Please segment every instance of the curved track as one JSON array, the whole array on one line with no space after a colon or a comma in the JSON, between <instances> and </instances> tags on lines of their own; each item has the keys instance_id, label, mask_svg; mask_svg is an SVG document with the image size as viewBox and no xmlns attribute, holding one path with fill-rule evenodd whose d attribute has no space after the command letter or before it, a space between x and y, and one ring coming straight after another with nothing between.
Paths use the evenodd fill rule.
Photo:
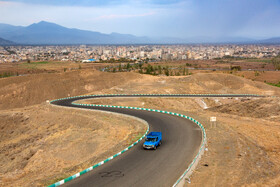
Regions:
<instances>
[{"instance_id":1,"label":"curved track","mask_svg":"<svg viewBox=\"0 0 280 187\"><path fill-rule=\"evenodd\" d=\"M143 150L141 142L134 147L129 151L117 157L105 164L96 168L90 172L85 174L74 180L67 182L65 186L133 186L172 186L191 163L199 150L202 140L202 136L201 129L193 122L181 117L161 113L138 110L123 109L117 108L111 108L91 106L82 106L74 105L71 103L77 100L101 97L139 97L139 95L114 95L110 96L84 96L76 98L69 98L53 101L52 104L69 107L92 109L115 112L129 115L137 117L147 121L150 126L150 131L161 131L163 135L162 145L156 150ZM225 97L224 95L195 95L165 95L164 97ZM248 97L248 95L227 95L226 97ZM161 97L156 95L148 95L144 97Z\"/></svg>"}]
</instances>

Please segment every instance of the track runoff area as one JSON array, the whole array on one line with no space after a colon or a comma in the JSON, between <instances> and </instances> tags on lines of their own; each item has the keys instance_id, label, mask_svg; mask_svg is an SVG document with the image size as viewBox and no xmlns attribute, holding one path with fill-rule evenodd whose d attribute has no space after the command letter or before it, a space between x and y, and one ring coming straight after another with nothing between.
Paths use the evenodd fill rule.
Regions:
<instances>
[{"instance_id":1,"label":"track runoff area","mask_svg":"<svg viewBox=\"0 0 280 187\"><path fill-rule=\"evenodd\" d=\"M101 162L67 178L50 185L50 187L58 186L63 184L66 186L120 186L124 187L139 186L181 186L185 183L183 179L189 175L194 168L204 151L206 143L206 134L203 126L199 122L192 118L181 114L166 111L151 109L135 107L106 105L84 104L75 103L75 101L85 99L122 97L126 98L139 97L171 97L175 98L194 97L225 97L229 98L234 97L263 97L259 95L249 94L174 94L170 95L162 94L136 94L132 95L113 94L109 95L89 95L70 97L54 100L50 102L51 104L66 107L106 111L133 116L145 120L148 124L148 129L144 135L138 140L125 149ZM162 145L156 150L144 150L142 146L144 138L148 131L158 131L162 132Z\"/></svg>"}]
</instances>

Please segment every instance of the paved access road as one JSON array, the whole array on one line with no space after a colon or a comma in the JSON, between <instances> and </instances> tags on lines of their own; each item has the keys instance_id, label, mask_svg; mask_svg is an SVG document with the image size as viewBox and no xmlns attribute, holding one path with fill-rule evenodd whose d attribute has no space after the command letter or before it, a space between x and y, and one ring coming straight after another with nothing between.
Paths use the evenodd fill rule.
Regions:
<instances>
[{"instance_id":1,"label":"paved access road","mask_svg":"<svg viewBox=\"0 0 280 187\"><path fill-rule=\"evenodd\" d=\"M91 109L95 109L120 113L137 117L147 121L150 127L150 131L161 131L163 138L162 145L156 150L145 150L142 148L143 140L133 148L101 166L79 177L64 184L66 186L110 186L115 187L120 186L124 187L141 186L172 186L188 167L198 152L202 141L202 133L200 128L191 121L181 117L161 113L138 110L85 106L79 106L70 104L74 101L81 99L95 98L97 96L86 96L84 97L67 99L55 101L51 104L71 107L75 107ZM228 97L244 97L244 95L228 95ZM188 97L186 96L170 95L165 97ZM140 97L138 96L110 96L113 97ZM226 97L219 95L215 96L213 95L209 97ZM161 97L159 96L144 96L147 97ZM201 98L206 96L200 95Z\"/></svg>"}]
</instances>

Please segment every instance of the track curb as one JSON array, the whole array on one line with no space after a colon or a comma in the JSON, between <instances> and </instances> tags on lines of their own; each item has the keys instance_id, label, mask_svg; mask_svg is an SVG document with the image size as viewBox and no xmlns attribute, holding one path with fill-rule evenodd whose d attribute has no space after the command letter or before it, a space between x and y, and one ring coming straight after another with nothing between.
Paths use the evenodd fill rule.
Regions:
<instances>
[{"instance_id":1,"label":"track curb","mask_svg":"<svg viewBox=\"0 0 280 187\"><path fill-rule=\"evenodd\" d=\"M203 125L193 118L188 116L177 113L160 110L136 107L122 106L107 105L85 104L81 104L73 102L72 104L78 106L90 106L97 107L118 108L138 110L142 110L167 114L173 115L185 118L192 121L199 126L202 132L203 139L199 151L196 155L194 159L188 167L187 169L179 178L174 184L173 187L178 186L183 186L185 181L181 179L189 177L196 166L202 155L203 155L207 140L206 135L205 129ZM122 154L130 149L142 140L147 134L149 130L149 125L147 130L143 136L135 142L123 150L116 154L82 171L62 180L55 183L48 187L54 187L59 186L80 176L102 165L116 157ZM235 94L133 94L132 96L161 96L161 97L168 96L172 96L177 97L175 96L202 97L213 97L217 96L222 97L220 96L229 97ZM85 95L63 98L50 101L51 105L53 102L67 99L89 99L84 97L106 97L129 96L125 94L108 94L104 95ZM259 95L253 94L236 94L237 96L250 97L260 97Z\"/></svg>"}]
</instances>

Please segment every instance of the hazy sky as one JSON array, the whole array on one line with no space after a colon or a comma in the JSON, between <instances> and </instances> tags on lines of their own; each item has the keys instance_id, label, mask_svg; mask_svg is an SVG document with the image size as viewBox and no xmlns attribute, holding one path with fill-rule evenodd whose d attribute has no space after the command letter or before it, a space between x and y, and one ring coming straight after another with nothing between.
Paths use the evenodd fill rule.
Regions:
<instances>
[{"instance_id":1,"label":"hazy sky","mask_svg":"<svg viewBox=\"0 0 280 187\"><path fill-rule=\"evenodd\" d=\"M280 0L8 0L4 1L0 0L0 23L5 23L15 25L21 25L25 26L42 20L56 23L66 27L83 29L108 33L115 32L140 36L156 36L160 37L165 36L189 38L187 37L202 36L218 37L225 36L238 36L255 38L280 36Z\"/></svg>"}]
</instances>

